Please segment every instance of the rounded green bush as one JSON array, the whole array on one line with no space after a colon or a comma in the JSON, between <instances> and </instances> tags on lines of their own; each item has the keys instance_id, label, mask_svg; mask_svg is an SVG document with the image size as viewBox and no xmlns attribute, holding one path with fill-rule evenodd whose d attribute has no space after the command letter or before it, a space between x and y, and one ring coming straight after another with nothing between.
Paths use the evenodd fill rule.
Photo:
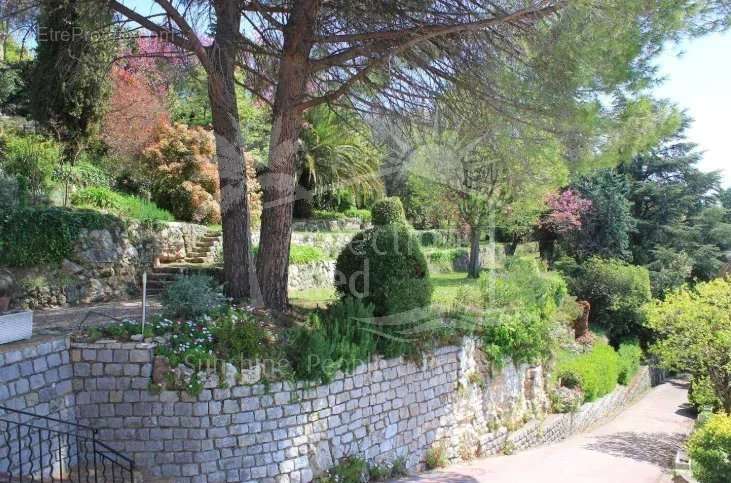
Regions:
<instances>
[{"instance_id":1,"label":"rounded green bush","mask_svg":"<svg viewBox=\"0 0 731 483\"><path fill-rule=\"evenodd\" d=\"M342 296L352 296L360 299L366 304L374 304L374 315L379 316L394 314L430 305L433 288L431 284L427 262L416 238L408 227L402 224L393 224L385 226L379 226L358 233L342 251L338 257L336 264L335 286Z\"/></svg>"},{"instance_id":2,"label":"rounded green bush","mask_svg":"<svg viewBox=\"0 0 731 483\"><path fill-rule=\"evenodd\" d=\"M697 430L692 435L688 444L689 454L692 460L693 475L697 478L700 483L726 483L731 481L731 461L728 456L731 452L731 416L724 414L714 414Z\"/></svg>"},{"instance_id":3,"label":"rounded green bush","mask_svg":"<svg viewBox=\"0 0 731 483\"><path fill-rule=\"evenodd\" d=\"M224 304L225 299L219 291L213 278L207 275L196 274L180 276L171 284L167 288L162 295L162 315L172 319L184 319L193 320L208 313Z\"/></svg>"},{"instance_id":4,"label":"rounded green bush","mask_svg":"<svg viewBox=\"0 0 731 483\"><path fill-rule=\"evenodd\" d=\"M379 226L387 225L395 223L405 223L405 218L404 209L401 200L396 197L388 197L376 202L371 209L372 217L372 221L374 225Z\"/></svg>"}]
</instances>

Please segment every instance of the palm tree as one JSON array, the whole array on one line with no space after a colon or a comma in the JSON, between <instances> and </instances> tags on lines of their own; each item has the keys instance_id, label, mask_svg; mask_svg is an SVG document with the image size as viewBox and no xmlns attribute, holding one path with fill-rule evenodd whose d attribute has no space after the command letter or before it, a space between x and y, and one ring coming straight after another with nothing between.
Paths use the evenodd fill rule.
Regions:
<instances>
[{"instance_id":1,"label":"palm tree","mask_svg":"<svg viewBox=\"0 0 731 483\"><path fill-rule=\"evenodd\" d=\"M311 215L313 197L335 193L341 190L348 190L358 197L371 197L373 193L382 191L382 182L378 172L381 159L378 148L373 144L363 125L352 116L338 112L326 106L322 106L306 112L306 121L300 136L299 165L299 186L307 192L307 196L300 196L295 205L295 213L299 218Z\"/></svg>"}]
</instances>

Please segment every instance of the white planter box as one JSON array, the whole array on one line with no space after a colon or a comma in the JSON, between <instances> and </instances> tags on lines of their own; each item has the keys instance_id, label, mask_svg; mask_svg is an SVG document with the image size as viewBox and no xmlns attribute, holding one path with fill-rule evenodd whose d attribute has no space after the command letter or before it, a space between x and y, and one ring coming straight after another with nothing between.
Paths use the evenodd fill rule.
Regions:
<instances>
[{"instance_id":1,"label":"white planter box","mask_svg":"<svg viewBox=\"0 0 731 483\"><path fill-rule=\"evenodd\" d=\"M3 344L25 339L29 339L32 337L33 319L33 311L22 311L20 312L14 312L6 314L0 314L0 344Z\"/></svg>"}]
</instances>

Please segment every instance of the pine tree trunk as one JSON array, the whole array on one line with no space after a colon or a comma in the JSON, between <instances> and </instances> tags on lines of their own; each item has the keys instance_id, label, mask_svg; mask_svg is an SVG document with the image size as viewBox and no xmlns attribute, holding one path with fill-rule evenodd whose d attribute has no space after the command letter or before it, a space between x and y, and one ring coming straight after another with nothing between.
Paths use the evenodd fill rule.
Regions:
<instances>
[{"instance_id":1,"label":"pine tree trunk","mask_svg":"<svg viewBox=\"0 0 731 483\"><path fill-rule=\"evenodd\" d=\"M268 172L263 184L263 204L260 245L257 261L257 272L264 302L267 307L277 310L288 309L288 270L296 175L296 163L297 143L303 121L303 111L298 104L306 93L309 65L309 60L319 0L304 0L294 3L289 22L284 34L283 54L280 64L273 109L273 121L270 142Z\"/></svg>"},{"instance_id":2,"label":"pine tree trunk","mask_svg":"<svg viewBox=\"0 0 731 483\"><path fill-rule=\"evenodd\" d=\"M479 278L481 266L480 257L480 234L481 232L479 228L472 226L470 232L470 253L468 271L468 276L471 278Z\"/></svg>"},{"instance_id":3,"label":"pine tree trunk","mask_svg":"<svg viewBox=\"0 0 731 483\"><path fill-rule=\"evenodd\" d=\"M216 7L218 20L214 43L210 51L212 70L208 72L208 86L216 144L216 150L219 173L221 196L221 210L223 233L223 249L225 288L226 295L236 300L240 300L251 297L258 301L257 284L251 252L250 218L242 143L234 81L236 50L235 40L239 30L240 16L234 12L227 11L233 6L232 2L218 1Z\"/></svg>"}]
</instances>

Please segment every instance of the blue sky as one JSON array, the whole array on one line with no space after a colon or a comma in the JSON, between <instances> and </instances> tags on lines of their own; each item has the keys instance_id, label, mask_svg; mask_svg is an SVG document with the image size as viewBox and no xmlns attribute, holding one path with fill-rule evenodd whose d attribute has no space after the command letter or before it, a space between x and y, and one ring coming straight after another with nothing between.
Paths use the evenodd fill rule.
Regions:
<instances>
[{"instance_id":1,"label":"blue sky","mask_svg":"<svg viewBox=\"0 0 731 483\"><path fill-rule=\"evenodd\" d=\"M695 120L688 133L688 139L697 144L705 152L701 167L704 171L719 170L724 174L723 182L726 187L731 187L731 132L728 119L731 113L731 31L693 39L668 49L658 60L657 64L662 75L666 78L665 82L654 90L657 96L669 99L685 110Z\"/></svg>"}]
</instances>

